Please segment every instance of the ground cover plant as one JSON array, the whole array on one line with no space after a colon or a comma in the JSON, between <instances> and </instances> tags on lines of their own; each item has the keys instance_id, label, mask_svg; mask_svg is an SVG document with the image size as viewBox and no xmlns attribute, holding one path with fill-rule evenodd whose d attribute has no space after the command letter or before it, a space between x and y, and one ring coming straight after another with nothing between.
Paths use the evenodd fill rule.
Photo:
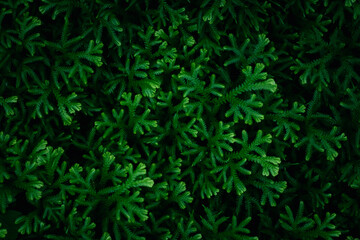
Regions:
<instances>
[{"instance_id":1,"label":"ground cover plant","mask_svg":"<svg viewBox=\"0 0 360 240\"><path fill-rule=\"evenodd\" d=\"M183 0L0 0L0 239L99 239L103 240L180 239L241 239L245 240L266 239L341 239L354 240L360 237L360 137L360 0Z\"/></svg>"}]
</instances>

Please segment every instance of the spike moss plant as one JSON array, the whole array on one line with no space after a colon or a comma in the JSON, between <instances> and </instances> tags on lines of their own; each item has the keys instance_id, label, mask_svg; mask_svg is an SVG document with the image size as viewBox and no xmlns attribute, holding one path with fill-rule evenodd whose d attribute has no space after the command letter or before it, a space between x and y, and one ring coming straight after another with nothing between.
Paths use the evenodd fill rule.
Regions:
<instances>
[{"instance_id":1,"label":"spike moss plant","mask_svg":"<svg viewBox=\"0 0 360 240\"><path fill-rule=\"evenodd\" d=\"M360 144L360 0L182 0L0 0L0 239L60 239L141 240L152 239L217 240L340 239L355 240L360 238Z\"/></svg>"}]
</instances>

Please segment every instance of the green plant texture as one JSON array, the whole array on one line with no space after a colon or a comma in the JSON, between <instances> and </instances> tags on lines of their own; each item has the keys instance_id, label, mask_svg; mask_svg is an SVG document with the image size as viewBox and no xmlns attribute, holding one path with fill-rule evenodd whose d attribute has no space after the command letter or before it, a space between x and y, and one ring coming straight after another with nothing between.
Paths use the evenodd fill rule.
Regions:
<instances>
[{"instance_id":1,"label":"green plant texture","mask_svg":"<svg viewBox=\"0 0 360 240\"><path fill-rule=\"evenodd\" d=\"M360 0L182 0L0 0L0 239L109 240L201 240L295 240L341 239L354 240L360 238L360 22Z\"/></svg>"}]
</instances>

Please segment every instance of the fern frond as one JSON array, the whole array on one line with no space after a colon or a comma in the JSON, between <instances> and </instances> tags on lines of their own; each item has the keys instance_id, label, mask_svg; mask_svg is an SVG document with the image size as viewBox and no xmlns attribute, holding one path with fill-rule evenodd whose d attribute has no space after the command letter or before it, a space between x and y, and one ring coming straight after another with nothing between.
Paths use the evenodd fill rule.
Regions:
<instances>
[{"instance_id":1,"label":"fern frond","mask_svg":"<svg viewBox=\"0 0 360 240\"><path fill-rule=\"evenodd\" d=\"M9 104L12 103L16 103L18 99L18 97L17 96L14 96L10 97L4 99L3 97L0 97L0 106L2 106L4 108L6 116L8 117L9 116L14 115L15 112L14 111Z\"/></svg>"},{"instance_id":2,"label":"fern frond","mask_svg":"<svg viewBox=\"0 0 360 240\"><path fill-rule=\"evenodd\" d=\"M0 229L0 238L5 238L7 234L7 229ZM2 224L0 222L0 228Z\"/></svg>"}]
</instances>

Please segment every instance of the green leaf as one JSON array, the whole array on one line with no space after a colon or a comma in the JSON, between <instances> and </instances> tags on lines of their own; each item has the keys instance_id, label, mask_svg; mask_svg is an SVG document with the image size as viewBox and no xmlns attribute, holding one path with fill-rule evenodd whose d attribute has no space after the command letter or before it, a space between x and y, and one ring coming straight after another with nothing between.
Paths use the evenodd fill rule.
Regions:
<instances>
[{"instance_id":1,"label":"green leaf","mask_svg":"<svg viewBox=\"0 0 360 240\"><path fill-rule=\"evenodd\" d=\"M27 102L26 105L31 107L33 106L35 107L31 113L31 117L33 118L37 117L42 118L44 112L47 116L49 113L49 111L53 111L54 109L53 105L51 104L49 100L50 96L53 92L52 86L51 86L49 81L46 80L45 82L35 87L31 88L28 90L31 94L40 96L38 98Z\"/></svg>"},{"instance_id":2,"label":"green leaf","mask_svg":"<svg viewBox=\"0 0 360 240\"><path fill-rule=\"evenodd\" d=\"M46 230L50 228L50 226L49 224L45 224L36 214L37 213L33 212L28 215L22 216L18 218L15 220L15 224L20 224L19 230L17 231L23 235L27 234L28 235L29 235L34 232L35 233L41 233Z\"/></svg>"},{"instance_id":3,"label":"green leaf","mask_svg":"<svg viewBox=\"0 0 360 240\"><path fill-rule=\"evenodd\" d=\"M290 67L290 69L294 71L295 75L301 72L300 78L301 84L309 84L309 83L317 87L318 90L321 91L327 88L330 82L330 75L328 71L328 67L327 66L332 58L331 54L328 54L324 56L311 62L307 62L303 63L300 59L296 59L296 65Z\"/></svg>"},{"instance_id":4,"label":"green leaf","mask_svg":"<svg viewBox=\"0 0 360 240\"><path fill-rule=\"evenodd\" d=\"M133 166L132 164L129 164L127 168L128 172L129 175L127 180L126 181L126 185L129 187L138 187L142 186L143 187L147 187L151 188L154 184L154 181L148 177L143 178L141 179L137 179L141 176L145 175L146 173L146 165L140 162L134 171Z\"/></svg>"},{"instance_id":5,"label":"green leaf","mask_svg":"<svg viewBox=\"0 0 360 240\"><path fill-rule=\"evenodd\" d=\"M225 46L222 48L226 51L231 51L236 55L229 59L224 63L224 67L235 63L237 67L242 68L245 66L255 63L264 63L267 67L270 63L270 60L273 61L277 60L278 57L274 54L276 48L272 47L265 52L265 48L269 45L270 41L265 34L258 35L258 43L253 45L250 44L250 39L246 39L243 44L239 47L233 34L229 34L229 39L232 45L233 46Z\"/></svg>"},{"instance_id":6,"label":"green leaf","mask_svg":"<svg viewBox=\"0 0 360 240\"><path fill-rule=\"evenodd\" d=\"M194 225L194 222L191 220L187 222L189 223L185 223L183 218L180 218L182 219L178 222L176 231L174 235L175 240L176 239L180 236L181 236L181 239L196 240L202 239L202 235L199 233L197 233L197 229Z\"/></svg>"},{"instance_id":7,"label":"green leaf","mask_svg":"<svg viewBox=\"0 0 360 240\"><path fill-rule=\"evenodd\" d=\"M3 107L5 111L5 114L7 117L13 115L15 114L13 113L15 113L13 109L9 104L10 103L16 103L18 99L18 97L16 96L11 96L13 97L9 97L5 99L2 97L0 97L0 106L4 106Z\"/></svg>"},{"instance_id":8,"label":"green leaf","mask_svg":"<svg viewBox=\"0 0 360 240\"><path fill-rule=\"evenodd\" d=\"M294 143L298 140L298 133L297 133L300 129L300 128L299 124L294 120L300 121L305 119L304 118L301 114L305 112L305 107L304 105L300 105L296 102L294 102L292 109L291 109L287 111L276 112L275 114L269 115L269 119L270 118L277 122L277 126L273 128L272 132L275 132L275 136L278 137L283 134L284 136L283 140L286 141L291 138L291 142Z\"/></svg>"},{"instance_id":9,"label":"green leaf","mask_svg":"<svg viewBox=\"0 0 360 240\"><path fill-rule=\"evenodd\" d=\"M171 200L175 202L179 205L181 209L185 209L187 203L191 203L193 201L193 197L190 196L190 192L188 191L186 191L186 186L185 182L181 182L177 184L176 184L175 188L172 189L172 193L170 199Z\"/></svg>"},{"instance_id":10,"label":"green leaf","mask_svg":"<svg viewBox=\"0 0 360 240\"><path fill-rule=\"evenodd\" d=\"M303 215L304 211L304 203L301 201L299 205L298 211L295 217L292 211L289 206L285 206L286 214L280 214L280 218L279 220L280 224L285 230L290 232L290 235L296 234L296 238L301 239L305 238L310 239L320 239L331 240L335 237L339 237L342 233L338 230L335 230L336 226L330 222L336 217L336 214L331 214L327 212L323 222L317 214L316 214L311 218Z\"/></svg>"},{"instance_id":11,"label":"green leaf","mask_svg":"<svg viewBox=\"0 0 360 240\"><path fill-rule=\"evenodd\" d=\"M145 110L145 112L140 116L136 115L136 111L140 104L142 97L140 94L137 94L134 99L134 101L133 102L131 98L132 94L130 93L125 93L121 96L126 100L120 102L121 105L126 106L128 107L130 115L130 120L129 124L133 129L133 133L135 134L140 133L142 136L144 133L144 129L150 132L151 128L157 128L157 121L153 120L148 120L146 119L149 114L151 110L149 109Z\"/></svg>"},{"instance_id":12,"label":"green leaf","mask_svg":"<svg viewBox=\"0 0 360 240\"><path fill-rule=\"evenodd\" d=\"M136 121L134 126L133 129L134 134L137 134L138 132L142 135L144 134L143 127L149 132L151 129L157 127L157 121L153 120L146 120L146 119L150 112L150 109L147 109L142 115L135 120Z\"/></svg>"},{"instance_id":13,"label":"green leaf","mask_svg":"<svg viewBox=\"0 0 360 240\"><path fill-rule=\"evenodd\" d=\"M7 234L7 230L5 229L0 229L0 238L5 238ZM1 224L0 222L0 226L1 228Z\"/></svg>"},{"instance_id":14,"label":"green leaf","mask_svg":"<svg viewBox=\"0 0 360 240\"><path fill-rule=\"evenodd\" d=\"M104 232L100 240L112 240L111 236L110 235L108 232Z\"/></svg>"},{"instance_id":15,"label":"green leaf","mask_svg":"<svg viewBox=\"0 0 360 240\"><path fill-rule=\"evenodd\" d=\"M255 110L255 108L261 108L264 104L260 101L256 101L256 94L252 94L250 98L251 99L246 100L238 99L234 99L230 104L231 108L225 113L225 117L229 117L233 115L233 120L236 124L239 120L244 120L246 125L247 124L252 125L253 121L253 120L258 123L262 121L264 119L264 115Z\"/></svg>"},{"instance_id":16,"label":"green leaf","mask_svg":"<svg viewBox=\"0 0 360 240\"><path fill-rule=\"evenodd\" d=\"M128 222L135 223L135 216L137 216L140 220L141 221L146 221L148 218L148 210L145 209L139 206L138 203L142 203L145 199L141 197L139 197L140 193L140 191L135 191L131 196L121 197L118 198L115 213L117 221L121 219L120 214L121 213L127 218Z\"/></svg>"},{"instance_id":17,"label":"green leaf","mask_svg":"<svg viewBox=\"0 0 360 240\"><path fill-rule=\"evenodd\" d=\"M242 160L238 162L232 161L224 165L215 168L209 173L213 174L216 173L220 173L217 180L218 181L222 179L223 183L223 189L224 189L229 193L230 193L234 186L236 192L238 195L242 195L247 189L244 183L241 179L238 174L239 173L243 175L250 175L251 173L252 172L242 166L246 164L246 159L242 159Z\"/></svg>"},{"instance_id":18,"label":"green leaf","mask_svg":"<svg viewBox=\"0 0 360 240\"><path fill-rule=\"evenodd\" d=\"M320 152L326 152L327 160L334 161L337 156L338 156L338 152L334 149L333 144L338 148L341 148L341 141L345 141L348 139L343 132L339 136L337 127L333 127L330 133L328 133L322 130L316 129L312 129L309 135L302 138L299 142L294 145L297 148L306 145L306 155L305 159L308 161L311 157L314 149L318 150Z\"/></svg>"},{"instance_id":19,"label":"green leaf","mask_svg":"<svg viewBox=\"0 0 360 240\"><path fill-rule=\"evenodd\" d=\"M35 33L31 34L30 32L35 28L41 25L41 21L36 17L31 16L30 17L28 12L23 15L24 19L18 18L16 18L16 22L17 22L19 26L17 30L19 34L18 36L21 43L29 52L31 56L35 55L36 48L43 47L44 45L41 41L37 40L40 36L40 33Z\"/></svg>"},{"instance_id":20,"label":"green leaf","mask_svg":"<svg viewBox=\"0 0 360 240\"><path fill-rule=\"evenodd\" d=\"M242 140L238 139L236 142L242 145L243 149L238 152L234 152L227 155L231 159L246 159L255 163L259 164L263 169L262 174L265 176L269 176L270 173L273 177L274 176L278 175L279 169L279 165L281 161L280 157L267 156L265 151L260 146L264 144L271 143L272 141L272 136L269 134L263 136L263 131L259 130L253 142L249 144L248 134L244 129L242 132Z\"/></svg>"},{"instance_id":21,"label":"green leaf","mask_svg":"<svg viewBox=\"0 0 360 240\"><path fill-rule=\"evenodd\" d=\"M239 103L241 104L242 110L251 115L247 117L249 123L252 115L258 120L262 118L260 114L255 112L251 107L258 107L262 106L262 103L258 101L256 103L255 99L256 95L251 97L247 102L242 100L238 100L237 97L241 94L252 91L266 91L275 92L277 88L275 81L271 78L267 79L267 72L262 72L266 66L260 63L257 63L253 72L253 66L248 66L242 70L242 71L245 76L245 80L237 87L231 90L224 96L219 98L214 101L216 103L223 103L228 102L235 105ZM228 117L236 112L236 105L234 110L234 108L227 112ZM236 114L239 115L239 113ZM240 118L240 116L237 117Z\"/></svg>"},{"instance_id":22,"label":"green leaf","mask_svg":"<svg viewBox=\"0 0 360 240\"><path fill-rule=\"evenodd\" d=\"M81 109L81 103L77 102L72 102L77 98L77 94L75 93L74 92L67 97L66 98L60 95L61 94L57 91L54 92L58 102L58 109L61 117L64 123L64 125L70 125L72 121L72 116L71 118L70 114L74 114L76 111L80 111Z\"/></svg>"}]
</instances>

